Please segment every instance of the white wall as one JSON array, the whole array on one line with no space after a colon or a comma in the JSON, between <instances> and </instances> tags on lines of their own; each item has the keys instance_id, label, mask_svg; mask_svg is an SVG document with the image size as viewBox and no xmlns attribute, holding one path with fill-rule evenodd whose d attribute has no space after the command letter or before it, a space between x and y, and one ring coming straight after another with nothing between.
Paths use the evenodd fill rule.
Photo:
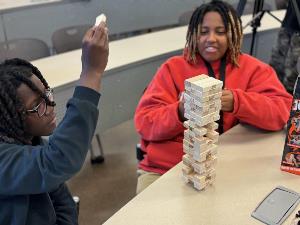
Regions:
<instances>
[{"instance_id":1,"label":"white wall","mask_svg":"<svg viewBox=\"0 0 300 225\"><path fill-rule=\"evenodd\" d=\"M7 39L22 38L32 37L41 39L45 41L51 46L51 34L57 29L64 27L81 24L93 24L96 16L103 12L107 15L109 28L111 34L119 33L147 28L176 24L181 13L194 8L202 2L201 0L92 0L88 1L59 3L10 11L2 13L7 34ZM2 39L3 34L0 30L1 34L0 39Z\"/></svg>"},{"instance_id":2,"label":"white wall","mask_svg":"<svg viewBox=\"0 0 300 225\"><path fill-rule=\"evenodd\" d=\"M60 28L70 26L82 24L93 24L96 16L103 12L107 15L109 28L111 34L133 31L141 29L157 27L168 25L176 24L180 15L187 11L192 10L203 2L207 2L211 0L80 0L66 0L62 3L45 4L44 5L2 12L0 19L0 41L5 41L5 36L2 27L5 26L6 34L8 40L18 38L37 38L43 40L51 47L51 36L54 31ZM275 6L274 0L266 0L264 4L269 4L273 9ZM238 0L228 0L229 3L238 3ZM253 3L255 0L250 0L247 4Z\"/></svg>"}]
</instances>

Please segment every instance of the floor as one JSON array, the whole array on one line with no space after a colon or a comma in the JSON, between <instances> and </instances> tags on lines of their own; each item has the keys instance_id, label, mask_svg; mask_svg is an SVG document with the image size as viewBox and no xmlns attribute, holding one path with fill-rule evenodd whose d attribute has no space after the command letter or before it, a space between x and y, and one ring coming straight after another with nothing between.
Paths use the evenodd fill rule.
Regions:
<instances>
[{"instance_id":1,"label":"floor","mask_svg":"<svg viewBox=\"0 0 300 225\"><path fill-rule=\"evenodd\" d=\"M101 139L104 149L105 161L103 164L93 165L90 162L90 157L88 154L85 164L80 172L68 182L68 184L73 196L79 196L80 202L79 225L98 225L103 223L130 200L135 196L136 180L136 171L137 163L135 155L135 146L139 139L137 134L136 134L132 120L122 123L122 124L107 131L101 135Z\"/></svg>"}]
</instances>

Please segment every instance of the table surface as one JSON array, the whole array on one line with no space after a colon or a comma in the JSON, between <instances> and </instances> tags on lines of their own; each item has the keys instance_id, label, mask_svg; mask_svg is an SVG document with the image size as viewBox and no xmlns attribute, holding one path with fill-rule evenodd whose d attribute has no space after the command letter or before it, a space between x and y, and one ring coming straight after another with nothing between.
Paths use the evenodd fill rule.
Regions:
<instances>
[{"instance_id":1,"label":"table surface","mask_svg":"<svg viewBox=\"0 0 300 225\"><path fill-rule=\"evenodd\" d=\"M263 198L276 187L281 185L300 193L300 180L298 176L284 172L280 170L280 165L285 136L285 131L273 132L266 132L247 126L238 125L222 135L220 138L217 156L218 160L216 171L217 176L214 184L203 191L197 191L190 186L185 184L182 179L181 174L182 163L180 163L156 181L122 208L105 223L106 225L121 224L136 224L175 225L196 224L207 225L211 224L218 225L237 225L260 224L262 223L251 217L252 212ZM287 220L285 224L291 224Z\"/></svg>"}]
</instances>

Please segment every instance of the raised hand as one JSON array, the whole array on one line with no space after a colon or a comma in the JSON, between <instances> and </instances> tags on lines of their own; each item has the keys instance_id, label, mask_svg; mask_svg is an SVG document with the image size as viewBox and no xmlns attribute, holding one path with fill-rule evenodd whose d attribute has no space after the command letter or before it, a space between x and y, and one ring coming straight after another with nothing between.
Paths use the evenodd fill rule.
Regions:
<instances>
[{"instance_id":1,"label":"raised hand","mask_svg":"<svg viewBox=\"0 0 300 225\"><path fill-rule=\"evenodd\" d=\"M85 35L83 39L82 50L82 55L81 59L82 63L82 70L80 80L79 82L81 86L85 86L93 89L99 91L102 76L107 64L108 60L109 51L108 38L108 30L105 23L101 21L100 25L94 27L88 30Z\"/></svg>"}]
</instances>

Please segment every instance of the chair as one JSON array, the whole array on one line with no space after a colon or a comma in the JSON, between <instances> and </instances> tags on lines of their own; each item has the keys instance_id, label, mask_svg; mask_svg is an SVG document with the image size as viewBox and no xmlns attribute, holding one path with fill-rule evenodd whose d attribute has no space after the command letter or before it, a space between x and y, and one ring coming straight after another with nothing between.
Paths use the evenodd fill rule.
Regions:
<instances>
[{"instance_id":1,"label":"chair","mask_svg":"<svg viewBox=\"0 0 300 225\"><path fill-rule=\"evenodd\" d=\"M299 56L297 61L296 68L297 71L300 76L300 56Z\"/></svg>"},{"instance_id":2,"label":"chair","mask_svg":"<svg viewBox=\"0 0 300 225\"><path fill-rule=\"evenodd\" d=\"M29 39L15 39L0 43L0 60L3 61L6 59L15 58L21 58L30 61L41 58L45 57L50 56L50 51L46 43L41 40L27 38Z\"/></svg>"},{"instance_id":3,"label":"chair","mask_svg":"<svg viewBox=\"0 0 300 225\"><path fill-rule=\"evenodd\" d=\"M288 4L288 1L284 0L275 0L276 5L276 9L278 10L282 9L286 9Z\"/></svg>"},{"instance_id":4,"label":"chair","mask_svg":"<svg viewBox=\"0 0 300 225\"><path fill-rule=\"evenodd\" d=\"M56 53L61 53L81 48L82 42L82 40L86 32L91 26L92 25L80 25L76 26L66 27L55 31L52 36L52 41L53 47Z\"/></svg>"},{"instance_id":5,"label":"chair","mask_svg":"<svg viewBox=\"0 0 300 225\"><path fill-rule=\"evenodd\" d=\"M141 144L139 143L137 144L136 145L136 158L138 161L142 161L144 159L144 155L147 153L143 151L141 147Z\"/></svg>"},{"instance_id":6,"label":"chair","mask_svg":"<svg viewBox=\"0 0 300 225\"><path fill-rule=\"evenodd\" d=\"M244 15L253 14L254 8L254 3L255 5L254 1L247 1L244 7L242 15ZM269 10L269 11L273 10L271 5L267 3L264 3L263 8L263 10ZM239 1L236 3L231 4L234 9L238 10L238 7Z\"/></svg>"},{"instance_id":7,"label":"chair","mask_svg":"<svg viewBox=\"0 0 300 225\"><path fill-rule=\"evenodd\" d=\"M189 24L190 19L194 11L192 10L188 11L187 11L180 15L178 20L178 24L181 26Z\"/></svg>"},{"instance_id":8,"label":"chair","mask_svg":"<svg viewBox=\"0 0 300 225\"><path fill-rule=\"evenodd\" d=\"M103 148L99 133L96 133L95 136L99 151L95 150L91 144L90 150L91 156L91 163L94 164L99 164L103 163L105 159L104 158Z\"/></svg>"}]
</instances>

